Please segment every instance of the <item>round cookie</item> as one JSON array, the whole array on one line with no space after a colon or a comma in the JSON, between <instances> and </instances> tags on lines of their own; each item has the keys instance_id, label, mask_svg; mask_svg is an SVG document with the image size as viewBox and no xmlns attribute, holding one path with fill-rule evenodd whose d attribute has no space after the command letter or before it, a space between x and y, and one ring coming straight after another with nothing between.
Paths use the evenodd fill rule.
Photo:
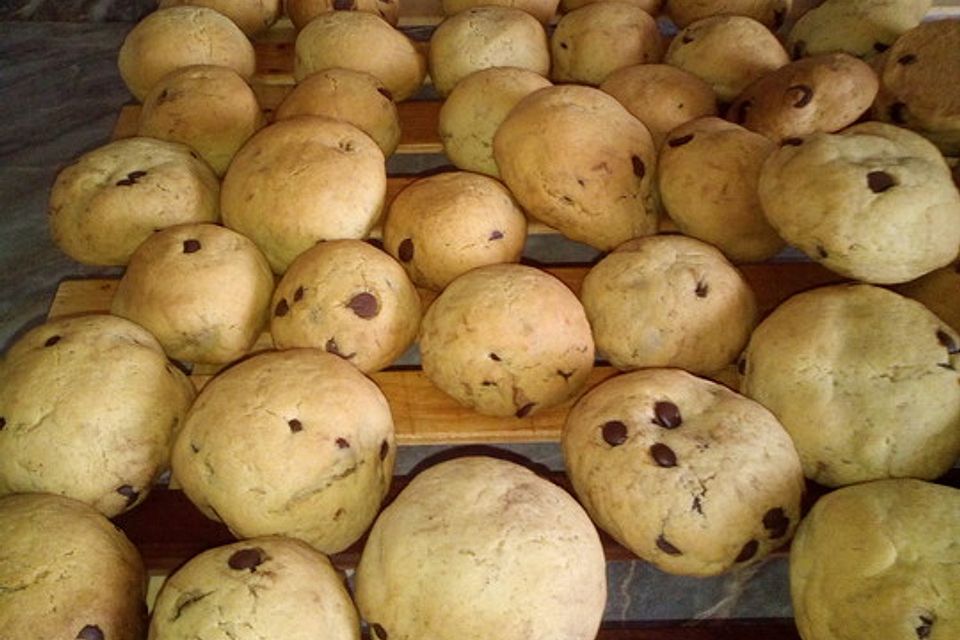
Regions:
<instances>
[{"instance_id":1,"label":"round cookie","mask_svg":"<svg viewBox=\"0 0 960 640\"><path fill-rule=\"evenodd\" d=\"M958 304L960 289L960 262L955 261L949 265L933 271L915 280L896 286L894 290L903 295L921 302L955 331L960 333L960 304Z\"/></svg>"},{"instance_id":2,"label":"round cookie","mask_svg":"<svg viewBox=\"0 0 960 640\"><path fill-rule=\"evenodd\" d=\"M377 16L361 11L335 11L322 13L307 24L298 34L295 45L294 77L298 83L312 73L331 68L345 68L369 73L380 80L397 102L408 99L420 90L426 73L426 65L423 57L408 37Z\"/></svg>"},{"instance_id":3,"label":"round cookie","mask_svg":"<svg viewBox=\"0 0 960 640\"><path fill-rule=\"evenodd\" d=\"M792 6L792 0L670 0L666 5L666 13L678 27L683 28L694 22L708 17L725 14L745 16L753 19L775 31L782 26Z\"/></svg>"},{"instance_id":4,"label":"round cookie","mask_svg":"<svg viewBox=\"0 0 960 640\"><path fill-rule=\"evenodd\" d=\"M201 65L177 69L159 80L145 97L138 124L138 135L179 142L191 146L221 177L238 150L265 122L255 94L248 84L233 70L225 67Z\"/></svg>"},{"instance_id":5,"label":"round cookie","mask_svg":"<svg viewBox=\"0 0 960 640\"><path fill-rule=\"evenodd\" d=\"M146 626L146 573L137 549L108 519L83 503L55 495L34 493L0 497L0 597L0 626L4 638L57 638L141 640Z\"/></svg>"},{"instance_id":6,"label":"round cookie","mask_svg":"<svg viewBox=\"0 0 960 640\"><path fill-rule=\"evenodd\" d=\"M950 468L960 455L960 383L957 370L960 337L921 304L875 286L858 284L824 287L793 296L777 308L755 329L739 368L744 374L741 388L744 394L763 404L777 415L796 443L806 476L826 486L836 486L891 477L935 478Z\"/></svg>"},{"instance_id":7,"label":"round cookie","mask_svg":"<svg viewBox=\"0 0 960 640\"><path fill-rule=\"evenodd\" d=\"M750 84L734 101L727 112L728 118L749 129L760 133L776 141L807 135L818 131L833 132L852 124L871 107L879 86L876 75L868 64L846 53L833 53L803 59L786 65Z\"/></svg>"},{"instance_id":8,"label":"round cookie","mask_svg":"<svg viewBox=\"0 0 960 640\"><path fill-rule=\"evenodd\" d=\"M610 378L584 395L568 415L561 438L567 473L582 504L600 527L643 559L668 572L696 576L715 575L761 559L787 542L799 520L804 481L796 449L777 419L762 406L720 385L676 369L647 369Z\"/></svg>"},{"instance_id":9,"label":"round cookie","mask_svg":"<svg viewBox=\"0 0 960 640\"><path fill-rule=\"evenodd\" d=\"M735 262L763 261L777 254L784 247L784 242L766 218L757 193L757 185L764 162L777 146L766 137L715 117L704 117L687 123L671 131L661 148L658 163L658 179L660 196L664 207L681 232L714 245Z\"/></svg>"},{"instance_id":10,"label":"round cookie","mask_svg":"<svg viewBox=\"0 0 960 640\"><path fill-rule=\"evenodd\" d=\"M215 10L231 19L248 37L254 36L270 28L277 21L281 8L281 0L159 0L158 8L162 9L170 7L183 5L204 6Z\"/></svg>"},{"instance_id":11,"label":"round cookie","mask_svg":"<svg viewBox=\"0 0 960 640\"><path fill-rule=\"evenodd\" d=\"M167 468L171 442L193 399L194 391L191 381L168 361L159 343L145 329L123 318L98 314L48 321L17 339L0 364L0 493L48 492L63 495L89 504L110 518L142 502L161 473Z\"/></svg>"},{"instance_id":12,"label":"round cookie","mask_svg":"<svg viewBox=\"0 0 960 640\"><path fill-rule=\"evenodd\" d=\"M593 88L568 85L541 89L522 99L508 115L494 136L494 156L502 178L521 205L530 215L555 228L567 237L602 250L609 250L629 239L657 232L658 208L653 186L655 167L655 148L646 127L610 96Z\"/></svg>"},{"instance_id":13,"label":"round cookie","mask_svg":"<svg viewBox=\"0 0 960 640\"><path fill-rule=\"evenodd\" d=\"M484 415L524 417L571 399L584 386L594 363L594 343L583 307L572 292L559 280L543 271L522 265L500 264L473 269L450 283L428 309L423 319L420 338L421 359L424 373L436 386L462 404Z\"/></svg>"},{"instance_id":14,"label":"round cookie","mask_svg":"<svg viewBox=\"0 0 960 640\"><path fill-rule=\"evenodd\" d=\"M165 581L153 609L148 640L188 640L200 637L209 629L222 629L226 636L238 640L251 640L262 638L283 638L287 640L306 640L312 638L328 638L332 640L360 640L360 626L356 610L338 572L326 557L301 541L277 536L255 538L210 549L192 558Z\"/></svg>"},{"instance_id":15,"label":"round cookie","mask_svg":"<svg viewBox=\"0 0 960 640\"><path fill-rule=\"evenodd\" d=\"M459 81L477 71L494 67L514 67L528 69L544 77L550 70L551 59L546 33L542 25L528 13L519 9L500 6L481 6L468 9L444 19L432 34L428 56L430 75L435 89L440 96L447 96Z\"/></svg>"},{"instance_id":16,"label":"round cookie","mask_svg":"<svg viewBox=\"0 0 960 640\"><path fill-rule=\"evenodd\" d=\"M658 16L665 1L666 0L621 0L639 7L652 16ZM560 9L561 13L565 14L587 5L602 1L609 1L607 0L560 0Z\"/></svg>"},{"instance_id":17,"label":"round cookie","mask_svg":"<svg viewBox=\"0 0 960 640\"><path fill-rule=\"evenodd\" d=\"M788 54L772 32L756 20L743 16L719 15L696 21L679 32L668 47L664 61L687 71L699 77L709 84L721 101L731 101L754 81L790 62Z\"/></svg>"},{"instance_id":18,"label":"round cookie","mask_svg":"<svg viewBox=\"0 0 960 640\"><path fill-rule=\"evenodd\" d=\"M343 359L316 349L293 349L257 354L220 373L202 389L174 444L172 455L173 474L191 501L208 517L222 521L238 537L280 534L303 540L325 554L342 551L358 539L374 519L390 485L396 452L392 419L387 401L376 385Z\"/></svg>"},{"instance_id":19,"label":"round cookie","mask_svg":"<svg viewBox=\"0 0 960 640\"><path fill-rule=\"evenodd\" d=\"M439 291L459 276L474 268L491 264L519 261L524 248L527 224L525 216L506 188L494 179L466 172L450 172L424 178L413 183L400 192L391 204L383 228L384 249L401 262L413 281L419 286Z\"/></svg>"},{"instance_id":20,"label":"round cookie","mask_svg":"<svg viewBox=\"0 0 960 640\"><path fill-rule=\"evenodd\" d=\"M265 325L274 281L269 264L253 242L230 229L210 224L191 224L176 226L153 234L135 252L118 286L110 307L111 313L135 322L152 333L170 357L184 362L221 364L234 361L245 355L257 339Z\"/></svg>"},{"instance_id":21,"label":"round cookie","mask_svg":"<svg viewBox=\"0 0 960 640\"><path fill-rule=\"evenodd\" d=\"M397 110L390 93L378 79L367 73L345 69L327 69L311 75L301 81L286 97L276 110L275 119L280 120L299 115L316 115L346 122L355 126L371 137L381 149L385 157L389 157L397 148L401 134L401 126Z\"/></svg>"},{"instance_id":22,"label":"round cookie","mask_svg":"<svg viewBox=\"0 0 960 640\"><path fill-rule=\"evenodd\" d=\"M580 297L592 328L597 349L617 368L627 370L648 367L675 367L705 375L719 370L735 361L746 344L757 319L755 295L741 275L714 247L694 239L678 235L660 235L628 241L591 268L583 281Z\"/></svg>"},{"instance_id":23,"label":"round cookie","mask_svg":"<svg viewBox=\"0 0 960 640\"><path fill-rule=\"evenodd\" d=\"M297 30L303 29L309 22L321 14L335 11L358 11L377 15L394 27L399 21L400 0L284 0L285 13L290 19Z\"/></svg>"},{"instance_id":24,"label":"round cookie","mask_svg":"<svg viewBox=\"0 0 960 640\"><path fill-rule=\"evenodd\" d=\"M788 50L797 58L842 51L861 58L870 58L889 49L899 36L918 25L931 7L931 0L827 0L802 15L790 30L787 40Z\"/></svg>"},{"instance_id":25,"label":"round cookie","mask_svg":"<svg viewBox=\"0 0 960 640\"><path fill-rule=\"evenodd\" d=\"M282 273L297 256L323 239L364 238L380 216L386 193L386 174L383 153L371 138L352 125L318 116L297 116L280 121L260 131L237 154L223 181L221 197L222 216L225 225L251 238L263 252L275 272Z\"/></svg>"},{"instance_id":26,"label":"round cookie","mask_svg":"<svg viewBox=\"0 0 960 640\"><path fill-rule=\"evenodd\" d=\"M612 72L630 65L659 62L663 54L663 43L655 20L645 11L634 3L606 1L589 4L565 14L560 20L551 36L550 43L552 58L551 78L557 82L573 82L591 85L600 85Z\"/></svg>"},{"instance_id":27,"label":"round cookie","mask_svg":"<svg viewBox=\"0 0 960 640\"><path fill-rule=\"evenodd\" d=\"M194 152L182 144L140 137L117 140L85 154L60 171L50 194L48 220L53 240L62 251L79 262L96 265L125 265L139 244L157 230L179 224L194 222L216 222L219 218L219 181L209 166Z\"/></svg>"},{"instance_id":28,"label":"round cookie","mask_svg":"<svg viewBox=\"0 0 960 640\"><path fill-rule=\"evenodd\" d=\"M556 15L559 0L442 0L443 15L451 16L472 8L480 6L505 6L521 10L531 15L546 26Z\"/></svg>"},{"instance_id":29,"label":"round cookie","mask_svg":"<svg viewBox=\"0 0 960 640\"><path fill-rule=\"evenodd\" d=\"M356 596L361 613L373 628L372 638L385 639L478 640L491 637L492 628L498 640L592 640L597 634L606 598L605 560L599 537L587 515L568 493L517 464L486 457L464 457L440 463L418 474L376 520L357 567Z\"/></svg>"},{"instance_id":30,"label":"round cookie","mask_svg":"<svg viewBox=\"0 0 960 640\"><path fill-rule=\"evenodd\" d=\"M944 155L960 155L960 84L954 81L960 74L960 20L945 19L924 22L901 36L887 53L880 74L881 89L874 108L874 117L915 130L935 144Z\"/></svg>"},{"instance_id":31,"label":"round cookie","mask_svg":"<svg viewBox=\"0 0 960 640\"><path fill-rule=\"evenodd\" d=\"M322 242L300 255L285 273L273 296L270 330L277 348L315 347L340 356L365 373L386 368L416 340L421 316L420 296L402 266L382 251L358 239Z\"/></svg>"},{"instance_id":32,"label":"round cookie","mask_svg":"<svg viewBox=\"0 0 960 640\"><path fill-rule=\"evenodd\" d=\"M664 64L640 64L622 68L608 75L599 88L612 96L647 127L655 144L659 148L667 134L678 126L699 117L717 115L717 99L711 87L697 76L676 67Z\"/></svg>"},{"instance_id":33,"label":"round cookie","mask_svg":"<svg viewBox=\"0 0 960 640\"><path fill-rule=\"evenodd\" d=\"M952 183L949 168L935 147L916 133L887 124L870 122L856 125L836 134L818 133L793 141L770 155L761 171L758 188L760 200L769 222L785 240L830 269L848 277L872 283L888 284L909 281L953 261L960 245L960 195Z\"/></svg>"},{"instance_id":34,"label":"round cookie","mask_svg":"<svg viewBox=\"0 0 960 640\"><path fill-rule=\"evenodd\" d=\"M960 637L960 582L956 568L960 561L960 549L955 542L960 535L960 490L914 480L885 480L839 489L820 498L798 529L790 553L790 587L796 623L802 637L829 640L870 637L909 640L943 640Z\"/></svg>"},{"instance_id":35,"label":"round cookie","mask_svg":"<svg viewBox=\"0 0 960 640\"><path fill-rule=\"evenodd\" d=\"M142 101L154 84L173 70L192 65L213 65L231 68L246 80L252 77L256 66L253 46L238 26L227 17L210 8L193 6L177 6L153 12L140 21L126 37L119 51L118 65L122 79L136 99Z\"/></svg>"}]
</instances>

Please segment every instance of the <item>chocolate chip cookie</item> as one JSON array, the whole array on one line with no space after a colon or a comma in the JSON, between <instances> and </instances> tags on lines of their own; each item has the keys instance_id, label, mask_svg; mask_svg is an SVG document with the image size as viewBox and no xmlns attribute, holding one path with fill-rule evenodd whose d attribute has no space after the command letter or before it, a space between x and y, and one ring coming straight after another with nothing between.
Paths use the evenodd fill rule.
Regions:
<instances>
[{"instance_id":1,"label":"chocolate chip cookie","mask_svg":"<svg viewBox=\"0 0 960 640\"><path fill-rule=\"evenodd\" d=\"M792 0L670 0L666 5L666 13L676 25L682 28L698 20L712 16L725 14L746 16L755 20L774 31L778 30L783 24L793 4Z\"/></svg>"},{"instance_id":2,"label":"chocolate chip cookie","mask_svg":"<svg viewBox=\"0 0 960 640\"><path fill-rule=\"evenodd\" d=\"M559 0L442 0L442 6L443 14L449 16L454 15L471 8L479 6L506 6L522 10L530 14L543 24L547 25L557 13Z\"/></svg>"},{"instance_id":3,"label":"chocolate chip cookie","mask_svg":"<svg viewBox=\"0 0 960 640\"><path fill-rule=\"evenodd\" d=\"M162 9L168 7L184 5L203 6L216 10L231 19L247 36L252 37L270 28L278 18L281 8L281 0L159 0L158 8Z\"/></svg>"}]
</instances>

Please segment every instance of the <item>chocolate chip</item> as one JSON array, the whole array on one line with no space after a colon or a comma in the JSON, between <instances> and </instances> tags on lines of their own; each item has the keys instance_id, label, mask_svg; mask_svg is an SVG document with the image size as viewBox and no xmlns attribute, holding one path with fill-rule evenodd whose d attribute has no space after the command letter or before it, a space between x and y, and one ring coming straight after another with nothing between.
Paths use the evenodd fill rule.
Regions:
<instances>
[{"instance_id":1,"label":"chocolate chip","mask_svg":"<svg viewBox=\"0 0 960 640\"><path fill-rule=\"evenodd\" d=\"M564 49L564 50L568 49L568 47L567 43L563 42L560 42L559 44L560 48Z\"/></svg>"},{"instance_id":2,"label":"chocolate chip","mask_svg":"<svg viewBox=\"0 0 960 640\"><path fill-rule=\"evenodd\" d=\"M934 623L934 618L929 616L921 615L919 617L921 624L915 628L915 632L918 638L922 640L929 637L932 631L932 626Z\"/></svg>"},{"instance_id":3,"label":"chocolate chip","mask_svg":"<svg viewBox=\"0 0 960 640\"><path fill-rule=\"evenodd\" d=\"M557 369L556 374L564 378L565 381L569 381L569 378L573 375L574 371L569 371L569 372L561 370L562 369Z\"/></svg>"},{"instance_id":4,"label":"chocolate chip","mask_svg":"<svg viewBox=\"0 0 960 640\"><path fill-rule=\"evenodd\" d=\"M688 44L692 42L693 42L694 38L688 34L684 34L681 38L681 42L684 44Z\"/></svg>"},{"instance_id":5,"label":"chocolate chip","mask_svg":"<svg viewBox=\"0 0 960 640\"><path fill-rule=\"evenodd\" d=\"M76 637L76 640L104 640L104 634L98 625L85 625L80 631Z\"/></svg>"},{"instance_id":6,"label":"chocolate chip","mask_svg":"<svg viewBox=\"0 0 960 640\"><path fill-rule=\"evenodd\" d=\"M277 304L274 311L274 315L277 317L282 317L286 315L289 311L289 306L285 298L281 298L281 299Z\"/></svg>"},{"instance_id":7,"label":"chocolate chip","mask_svg":"<svg viewBox=\"0 0 960 640\"><path fill-rule=\"evenodd\" d=\"M676 466L677 462L675 452L669 447L661 443L656 443L650 447L650 454L658 465L662 467L668 468Z\"/></svg>"},{"instance_id":8,"label":"chocolate chip","mask_svg":"<svg viewBox=\"0 0 960 640\"><path fill-rule=\"evenodd\" d=\"M778 30L784 23L785 18L786 14L786 10L782 9L774 10L773 25L773 29Z\"/></svg>"},{"instance_id":9,"label":"chocolate chip","mask_svg":"<svg viewBox=\"0 0 960 640\"><path fill-rule=\"evenodd\" d=\"M377 299L374 295L367 292L363 292L356 295L345 305L352 310L358 317L365 319L374 318L379 312L379 304Z\"/></svg>"},{"instance_id":10,"label":"chocolate chip","mask_svg":"<svg viewBox=\"0 0 960 640\"><path fill-rule=\"evenodd\" d=\"M805 41L799 40L794 44L793 51L793 58L798 59L804 56L806 52L806 45Z\"/></svg>"},{"instance_id":11,"label":"chocolate chip","mask_svg":"<svg viewBox=\"0 0 960 640\"><path fill-rule=\"evenodd\" d=\"M147 171L135 171L127 174L127 177L116 182L116 186L132 186L136 184L138 179L147 175Z\"/></svg>"},{"instance_id":12,"label":"chocolate chip","mask_svg":"<svg viewBox=\"0 0 960 640\"><path fill-rule=\"evenodd\" d=\"M301 301L304 295L305 291L303 286L299 286L296 290L293 297L293 302L297 302Z\"/></svg>"},{"instance_id":13,"label":"chocolate chip","mask_svg":"<svg viewBox=\"0 0 960 640\"><path fill-rule=\"evenodd\" d=\"M828 257L829 255L825 248L821 245L816 245L816 250L819 256L824 259Z\"/></svg>"},{"instance_id":14,"label":"chocolate chip","mask_svg":"<svg viewBox=\"0 0 960 640\"><path fill-rule=\"evenodd\" d=\"M499 362L501 361L501 358L495 353L492 352L488 354L489 359Z\"/></svg>"},{"instance_id":15,"label":"chocolate chip","mask_svg":"<svg viewBox=\"0 0 960 640\"><path fill-rule=\"evenodd\" d=\"M398 251L398 256L401 261L408 262L412 260L414 256L414 246L413 242L410 238L406 238L399 244Z\"/></svg>"},{"instance_id":16,"label":"chocolate chip","mask_svg":"<svg viewBox=\"0 0 960 640\"><path fill-rule=\"evenodd\" d=\"M879 53L882 53L890 48L890 45L882 42L877 41L873 45L874 50Z\"/></svg>"},{"instance_id":17,"label":"chocolate chip","mask_svg":"<svg viewBox=\"0 0 960 640\"><path fill-rule=\"evenodd\" d=\"M762 521L764 528L770 532L770 539L776 539L785 536L789 528L790 520L785 514L783 509L778 507L768 510L763 517Z\"/></svg>"},{"instance_id":18,"label":"chocolate chip","mask_svg":"<svg viewBox=\"0 0 960 640\"><path fill-rule=\"evenodd\" d=\"M492 231L489 237L489 241L492 241L501 239L505 236L504 235L501 231L497 230L493 230L495 231Z\"/></svg>"},{"instance_id":19,"label":"chocolate chip","mask_svg":"<svg viewBox=\"0 0 960 640\"><path fill-rule=\"evenodd\" d=\"M735 562L739 563L748 561L755 556L759 548L759 544L757 540L753 539L744 545L740 552L735 559Z\"/></svg>"},{"instance_id":20,"label":"chocolate chip","mask_svg":"<svg viewBox=\"0 0 960 640\"><path fill-rule=\"evenodd\" d=\"M0 417L0 430L2 430L5 428L6 424L6 420L4 417Z\"/></svg>"},{"instance_id":21,"label":"chocolate chip","mask_svg":"<svg viewBox=\"0 0 960 640\"><path fill-rule=\"evenodd\" d=\"M61 336L55 335L46 340L43 347L50 347L55 345L61 340Z\"/></svg>"},{"instance_id":22,"label":"chocolate chip","mask_svg":"<svg viewBox=\"0 0 960 640\"><path fill-rule=\"evenodd\" d=\"M702 504L701 496L695 496L693 502L691 506L691 510L695 511L701 515L703 515Z\"/></svg>"},{"instance_id":23,"label":"chocolate chip","mask_svg":"<svg viewBox=\"0 0 960 640\"><path fill-rule=\"evenodd\" d=\"M602 435L605 442L614 447L618 446L624 443L627 439L628 432L627 427L623 422L614 420L604 423L602 427Z\"/></svg>"},{"instance_id":24,"label":"chocolate chip","mask_svg":"<svg viewBox=\"0 0 960 640\"><path fill-rule=\"evenodd\" d=\"M381 461L385 460L389 452L389 445L388 440L384 439L381 444L379 452L379 456Z\"/></svg>"},{"instance_id":25,"label":"chocolate chip","mask_svg":"<svg viewBox=\"0 0 960 640\"><path fill-rule=\"evenodd\" d=\"M379 93L389 100L393 101L393 96L391 92L386 88L380 86L377 90Z\"/></svg>"},{"instance_id":26,"label":"chocolate chip","mask_svg":"<svg viewBox=\"0 0 960 640\"><path fill-rule=\"evenodd\" d=\"M371 626L374 635L380 640L388 640L388 633L381 625L376 623L372 623Z\"/></svg>"},{"instance_id":27,"label":"chocolate chip","mask_svg":"<svg viewBox=\"0 0 960 640\"><path fill-rule=\"evenodd\" d=\"M520 407L515 414L517 418L523 418L527 416L531 412L534 407L536 403L530 402Z\"/></svg>"},{"instance_id":28,"label":"chocolate chip","mask_svg":"<svg viewBox=\"0 0 960 640\"><path fill-rule=\"evenodd\" d=\"M264 561L262 549L256 548L247 548L236 551L232 554L228 560L228 565L231 569L238 570L250 570L252 573Z\"/></svg>"},{"instance_id":29,"label":"chocolate chip","mask_svg":"<svg viewBox=\"0 0 960 640\"><path fill-rule=\"evenodd\" d=\"M936 332L936 336L940 344L948 350L948 353L952 355L960 352L960 348L952 336L942 329Z\"/></svg>"},{"instance_id":30,"label":"chocolate chip","mask_svg":"<svg viewBox=\"0 0 960 640\"><path fill-rule=\"evenodd\" d=\"M489 380L485 380L481 382L481 386L485 387L496 386L497 386L497 383Z\"/></svg>"},{"instance_id":31,"label":"chocolate chip","mask_svg":"<svg viewBox=\"0 0 960 640\"><path fill-rule=\"evenodd\" d=\"M739 375L745 375L747 366L747 362L745 358L741 358L737 364L737 370Z\"/></svg>"},{"instance_id":32,"label":"chocolate chip","mask_svg":"<svg viewBox=\"0 0 960 640\"><path fill-rule=\"evenodd\" d=\"M655 403L654 408L654 418L652 422L663 428L670 429L676 428L682 424L682 419L679 409L674 403L667 401L660 401ZM671 450L669 455L674 456ZM663 466L674 466L672 464Z\"/></svg>"},{"instance_id":33,"label":"chocolate chip","mask_svg":"<svg viewBox=\"0 0 960 640\"><path fill-rule=\"evenodd\" d=\"M301 421L297 419L292 419L288 421L288 425L291 432L297 433L303 430L303 426Z\"/></svg>"},{"instance_id":34,"label":"chocolate chip","mask_svg":"<svg viewBox=\"0 0 960 640\"><path fill-rule=\"evenodd\" d=\"M675 148L684 145L688 143L694 138L694 134L688 134L677 138L669 139L668 144L669 146Z\"/></svg>"},{"instance_id":35,"label":"chocolate chip","mask_svg":"<svg viewBox=\"0 0 960 640\"><path fill-rule=\"evenodd\" d=\"M788 138L782 139L781 146L801 146L803 143L803 139L796 137L792 137Z\"/></svg>"},{"instance_id":36,"label":"chocolate chip","mask_svg":"<svg viewBox=\"0 0 960 640\"><path fill-rule=\"evenodd\" d=\"M350 10L354 9L354 0L334 0L333 7L336 10Z\"/></svg>"},{"instance_id":37,"label":"chocolate chip","mask_svg":"<svg viewBox=\"0 0 960 640\"><path fill-rule=\"evenodd\" d=\"M704 282L698 282L695 291L695 295L700 298L704 298L707 297L709 290L709 285Z\"/></svg>"},{"instance_id":38,"label":"chocolate chip","mask_svg":"<svg viewBox=\"0 0 960 640\"><path fill-rule=\"evenodd\" d=\"M867 174L867 184L870 190L874 193L882 193L896 185L894 178L888 173L884 171L872 171Z\"/></svg>"},{"instance_id":39,"label":"chocolate chip","mask_svg":"<svg viewBox=\"0 0 960 640\"><path fill-rule=\"evenodd\" d=\"M632 165L634 174L638 177L642 179L645 175L645 166L641 158L634 154L631 158Z\"/></svg>"},{"instance_id":40,"label":"chocolate chip","mask_svg":"<svg viewBox=\"0 0 960 640\"><path fill-rule=\"evenodd\" d=\"M791 86L787 89L787 93L800 93L793 105L794 108L802 108L808 105L812 100L814 93L813 89L806 85L799 84Z\"/></svg>"},{"instance_id":41,"label":"chocolate chip","mask_svg":"<svg viewBox=\"0 0 960 640\"><path fill-rule=\"evenodd\" d=\"M139 496L139 492L134 489L131 485L122 485L116 489L116 492L127 499L127 503L126 506L129 507L135 503Z\"/></svg>"},{"instance_id":42,"label":"chocolate chip","mask_svg":"<svg viewBox=\"0 0 960 640\"><path fill-rule=\"evenodd\" d=\"M349 441L342 437L338 437L335 441L337 448L343 449L351 447Z\"/></svg>"},{"instance_id":43,"label":"chocolate chip","mask_svg":"<svg viewBox=\"0 0 960 640\"><path fill-rule=\"evenodd\" d=\"M190 254L199 251L201 248L201 244L198 240L194 239L188 239L183 242L183 253Z\"/></svg>"},{"instance_id":44,"label":"chocolate chip","mask_svg":"<svg viewBox=\"0 0 960 640\"><path fill-rule=\"evenodd\" d=\"M917 56L913 54L905 54L897 59L898 64L905 65L909 65L913 64L917 62Z\"/></svg>"},{"instance_id":45,"label":"chocolate chip","mask_svg":"<svg viewBox=\"0 0 960 640\"><path fill-rule=\"evenodd\" d=\"M738 104L736 111L736 123L743 125L747 120L747 115L749 110L752 106L752 100L744 100Z\"/></svg>"},{"instance_id":46,"label":"chocolate chip","mask_svg":"<svg viewBox=\"0 0 960 640\"><path fill-rule=\"evenodd\" d=\"M907 121L906 116L907 108L906 104L898 101L891 104L889 108L889 114L890 118L894 123L904 125Z\"/></svg>"},{"instance_id":47,"label":"chocolate chip","mask_svg":"<svg viewBox=\"0 0 960 640\"><path fill-rule=\"evenodd\" d=\"M674 556L682 555L682 552L672 544L661 534L656 541L656 545L660 550L669 555Z\"/></svg>"}]
</instances>

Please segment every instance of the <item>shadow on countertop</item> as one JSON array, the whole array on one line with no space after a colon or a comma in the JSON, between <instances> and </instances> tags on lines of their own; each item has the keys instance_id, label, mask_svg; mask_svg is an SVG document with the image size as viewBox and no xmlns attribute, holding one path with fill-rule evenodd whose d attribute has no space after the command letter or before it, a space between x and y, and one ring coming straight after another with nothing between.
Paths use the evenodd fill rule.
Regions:
<instances>
[{"instance_id":1,"label":"shadow on countertop","mask_svg":"<svg viewBox=\"0 0 960 640\"><path fill-rule=\"evenodd\" d=\"M154 9L157 4L156 0L0 0L0 20L58 21L83 22L135 22Z\"/></svg>"}]
</instances>

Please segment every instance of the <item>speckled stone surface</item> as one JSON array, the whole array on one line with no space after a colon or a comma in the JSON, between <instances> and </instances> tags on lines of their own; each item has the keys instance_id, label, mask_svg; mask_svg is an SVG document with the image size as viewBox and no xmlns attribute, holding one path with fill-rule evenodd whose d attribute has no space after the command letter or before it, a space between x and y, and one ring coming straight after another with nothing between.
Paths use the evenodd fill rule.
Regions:
<instances>
[{"instance_id":1,"label":"speckled stone surface","mask_svg":"<svg viewBox=\"0 0 960 640\"><path fill-rule=\"evenodd\" d=\"M157 4L156 0L0 0L0 19L9 20L60 21L113 21L134 22L153 10Z\"/></svg>"}]
</instances>

